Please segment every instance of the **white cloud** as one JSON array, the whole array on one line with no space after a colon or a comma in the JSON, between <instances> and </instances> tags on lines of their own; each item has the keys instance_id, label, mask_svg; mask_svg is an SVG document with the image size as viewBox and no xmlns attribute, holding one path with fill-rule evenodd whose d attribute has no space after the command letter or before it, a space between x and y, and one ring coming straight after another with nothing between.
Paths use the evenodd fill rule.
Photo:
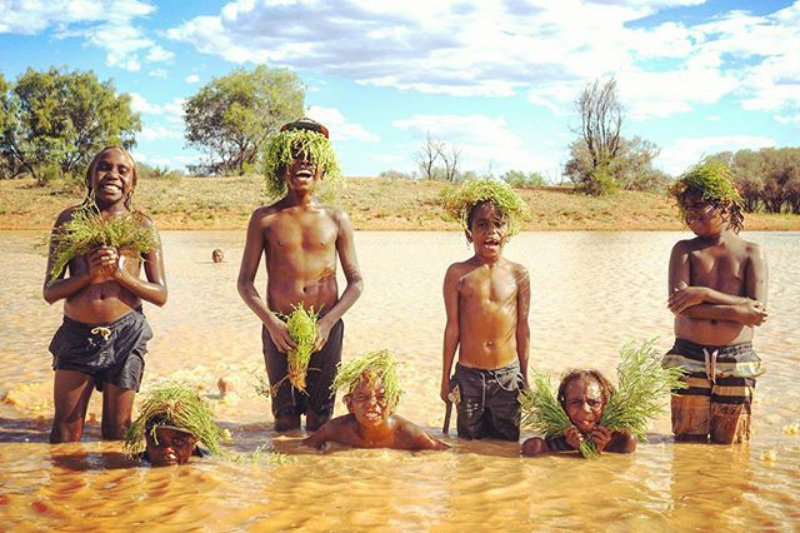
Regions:
<instances>
[{"instance_id":1,"label":"white cloud","mask_svg":"<svg viewBox=\"0 0 800 533\"><path fill-rule=\"evenodd\" d=\"M145 152L137 152L135 150L132 154L135 161L147 164L151 166L166 167L169 169L184 169L189 165L197 164L201 158L200 156L186 155L172 156L156 155Z\"/></svg>"},{"instance_id":2,"label":"white cloud","mask_svg":"<svg viewBox=\"0 0 800 533\"><path fill-rule=\"evenodd\" d=\"M180 98L176 98L171 102L161 105L155 104L150 102L139 93L133 92L129 94L131 98L131 106L133 111L139 113L153 115L157 115L166 120L174 124L183 123L183 105L186 99Z\"/></svg>"},{"instance_id":3,"label":"white cloud","mask_svg":"<svg viewBox=\"0 0 800 533\"><path fill-rule=\"evenodd\" d=\"M185 78L185 82L191 84L192 84L196 83L200 81L200 77L199 76L195 74L191 74Z\"/></svg>"},{"instance_id":4,"label":"white cloud","mask_svg":"<svg viewBox=\"0 0 800 533\"><path fill-rule=\"evenodd\" d=\"M182 131L173 128L157 125L153 126L145 126L139 134L140 138L147 141L170 140L182 140L184 136Z\"/></svg>"},{"instance_id":5,"label":"white cloud","mask_svg":"<svg viewBox=\"0 0 800 533\"><path fill-rule=\"evenodd\" d=\"M128 94L131 98L131 107L134 112L146 114L160 114L163 112L162 107L151 103L138 93L133 92Z\"/></svg>"},{"instance_id":6,"label":"white cloud","mask_svg":"<svg viewBox=\"0 0 800 533\"><path fill-rule=\"evenodd\" d=\"M154 69L148 72L149 77L150 76L165 79L168 77L168 72L164 69Z\"/></svg>"},{"instance_id":7,"label":"white cloud","mask_svg":"<svg viewBox=\"0 0 800 533\"><path fill-rule=\"evenodd\" d=\"M663 149L660 155L655 162L659 168L672 175L678 175L697 162L703 157L724 151L736 151L742 149L756 149L775 146L775 141L767 137L740 135L738 136L723 136L699 138L679 138L669 146Z\"/></svg>"},{"instance_id":8,"label":"white cloud","mask_svg":"<svg viewBox=\"0 0 800 533\"><path fill-rule=\"evenodd\" d=\"M323 124L329 129L331 140L339 141L352 140L361 142L374 143L380 142L380 136L368 131L362 126L358 124L348 123L343 114L337 108L329 108L318 106L310 106L307 111L307 116Z\"/></svg>"},{"instance_id":9,"label":"white cloud","mask_svg":"<svg viewBox=\"0 0 800 533\"><path fill-rule=\"evenodd\" d=\"M773 118L778 122L782 124L792 124L800 126L800 114L791 116L787 116L775 115Z\"/></svg>"},{"instance_id":10,"label":"white cloud","mask_svg":"<svg viewBox=\"0 0 800 533\"><path fill-rule=\"evenodd\" d=\"M714 122L718 121L722 118L718 115L710 115L706 117L706 120Z\"/></svg>"},{"instance_id":11,"label":"white cloud","mask_svg":"<svg viewBox=\"0 0 800 533\"><path fill-rule=\"evenodd\" d=\"M166 61L174 57L174 53L165 49L159 45L153 45L150 49L147 56L147 61L155 62Z\"/></svg>"}]
</instances>

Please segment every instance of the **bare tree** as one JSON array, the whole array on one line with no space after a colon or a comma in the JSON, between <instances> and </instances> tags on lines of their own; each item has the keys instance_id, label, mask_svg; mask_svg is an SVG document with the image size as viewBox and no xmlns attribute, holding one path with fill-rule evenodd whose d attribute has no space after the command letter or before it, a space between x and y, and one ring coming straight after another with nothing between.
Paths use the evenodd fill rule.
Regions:
<instances>
[{"instance_id":1,"label":"bare tree","mask_svg":"<svg viewBox=\"0 0 800 533\"><path fill-rule=\"evenodd\" d=\"M616 80L612 77L601 83L600 78L586 86L576 103L577 108L581 117L581 134L589 153L592 171L610 165L619 154L621 146L621 130L623 122L623 112L622 107L618 101L618 93Z\"/></svg>"},{"instance_id":2,"label":"bare tree","mask_svg":"<svg viewBox=\"0 0 800 533\"><path fill-rule=\"evenodd\" d=\"M424 178L431 180L436 178L436 163L441 155L444 148L444 143L432 139L428 131L426 142L416 155L415 160Z\"/></svg>"},{"instance_id":3,"label":"bare tree","mask_svg":"<svg viewBox=\"0 0 800 533\"><path fill-rule=\"evenodd\" d=\"M453 183L457 181L459 174L458 164L462 153L462 148L455 146L450 146L449 153L446 149L445 143L440 143L438 155L443 160L445 175L445 179L449 182Z\"/></svg>"}]
</instances>

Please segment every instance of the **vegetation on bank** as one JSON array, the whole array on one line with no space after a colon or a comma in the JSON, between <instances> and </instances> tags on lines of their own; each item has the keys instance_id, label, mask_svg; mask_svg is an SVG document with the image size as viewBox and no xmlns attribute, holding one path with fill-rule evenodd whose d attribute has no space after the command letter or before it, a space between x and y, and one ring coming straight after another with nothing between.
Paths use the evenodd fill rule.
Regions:
<instances>
[{"instance_id":1,"label":"vegetation on bank","mask_svg":"<svg viewBox=\"0 0 800 533\"><path fill-rule=\"evenodd\" d=\"M141 179L135 197L135 207L150 215L161 230L228 229L244 230L253 210L265 202L263 178L259 176L216 178L169 176ZM601 197L587 196L570 187L537 187L517 190L529 206L531 218L522 225L523 230L679 230L683 227L678 217L678 208L666 195L646 192L624 191ZM460 230L459 223L446 214L440 202L440 195L449 184L435 181L394 180L377 178L347 178L336 203L345 210L358 230ZM81 202L85 191L74 186L65 188L60 182L40 188L33 179L0 180L0 229L50 229L61 210ZM756 213L745 216L745 230L800 230L800 215Z\"/></svg>"}]
</instances>

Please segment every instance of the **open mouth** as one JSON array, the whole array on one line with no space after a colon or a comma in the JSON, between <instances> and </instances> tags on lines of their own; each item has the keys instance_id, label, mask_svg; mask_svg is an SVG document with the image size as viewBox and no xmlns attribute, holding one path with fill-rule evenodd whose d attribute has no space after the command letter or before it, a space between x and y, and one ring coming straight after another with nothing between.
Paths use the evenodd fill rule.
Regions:
<instances>
[{"instance_id":1,"label":"open mouth","mask_svg":"<svg viewBox=\"0 0 800 533\"><path fill-rule=\"evenodd\" d=\"M314 175L312 171L309 169L299 169L295 174L295 179L302 181L308 180L312 179Z\"/></svg>"},{"instance_id":2,"label":"open mouth","mask_svg":"<svg viewBox=\"0 0 800 533\"><path fill-rule=\"evenodd\" d=\"M382 419L381 414L377 411L369 411L364 414L364 418L365 418L370 421L378 421Z\"/></svg>"},{"instance_id":3,"label":"open mouth","mask_svg":"<svg viewBox=\"0 0 800 533\"><path fill-rule=\"evenodd\" d=\"M102 183L100 189L104 192L108 194L115 194L122 191L122 187L116 183L110 182Z\"/></svg>"},{"instance_id":4,"label":"open mouth","mask_svg":"<svg viewBox=\"0 0 800 533\"><path fill-rule=\"evenodd\" d=\"M500 246L500 240L496 239L488 239L483 242L483 246L486 248L491 249L498 249Z\"/></svg>"}]
</instances>

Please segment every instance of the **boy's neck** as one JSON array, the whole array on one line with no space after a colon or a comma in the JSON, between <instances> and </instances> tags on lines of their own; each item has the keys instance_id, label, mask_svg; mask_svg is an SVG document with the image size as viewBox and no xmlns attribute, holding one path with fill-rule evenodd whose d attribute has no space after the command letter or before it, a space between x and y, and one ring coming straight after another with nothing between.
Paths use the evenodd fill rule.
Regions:
<instances>
[{"instance_id":1,"label":"boy's neck","mask_svg":"<svg viewBox=\"0 0 800 533\"><path fill-rule=\"evenodd\" d=\"M717 245L725 242L736 236L728 227L724 227L718 234L704 236L700 236L696 237L702 242L712 245Z\"/></svg>"},{"instance_id":2,"label":"boy's neck","mask_svg":"<svg viewBox=\"0 0 800 533\"><path fill-rule=\"evenodd\" d=\"M484 257L478 254L473 255L473 259L477 264L491 268L497 265L504 260L501 254L494 257L490 258Z\"/></svg>"},{"instance_id":3,"label":"boy's neck","mask_svg":"<svg viewBox=\"0 0 800 533\"><path fill-rule=\"evenodd\" d=\"M128 208L125 204L124 200L114 202L106 203L100 200L95 200L96 205L100 212L112 215L119 215L128 212Z\"/></svg>"},{"instance_id":4,"label":"boy's neck","mask_svg":"<svg viewBox=\"0 0 800 533\"><path fill-rule=\"evenodd\" d=\"M313 193L310 192L306 194L299 194L294 191L290 190L286 197L287 203L293 206L306 207L310 207L314 205L314 200Z\"/></svg>"}]
</instances>

